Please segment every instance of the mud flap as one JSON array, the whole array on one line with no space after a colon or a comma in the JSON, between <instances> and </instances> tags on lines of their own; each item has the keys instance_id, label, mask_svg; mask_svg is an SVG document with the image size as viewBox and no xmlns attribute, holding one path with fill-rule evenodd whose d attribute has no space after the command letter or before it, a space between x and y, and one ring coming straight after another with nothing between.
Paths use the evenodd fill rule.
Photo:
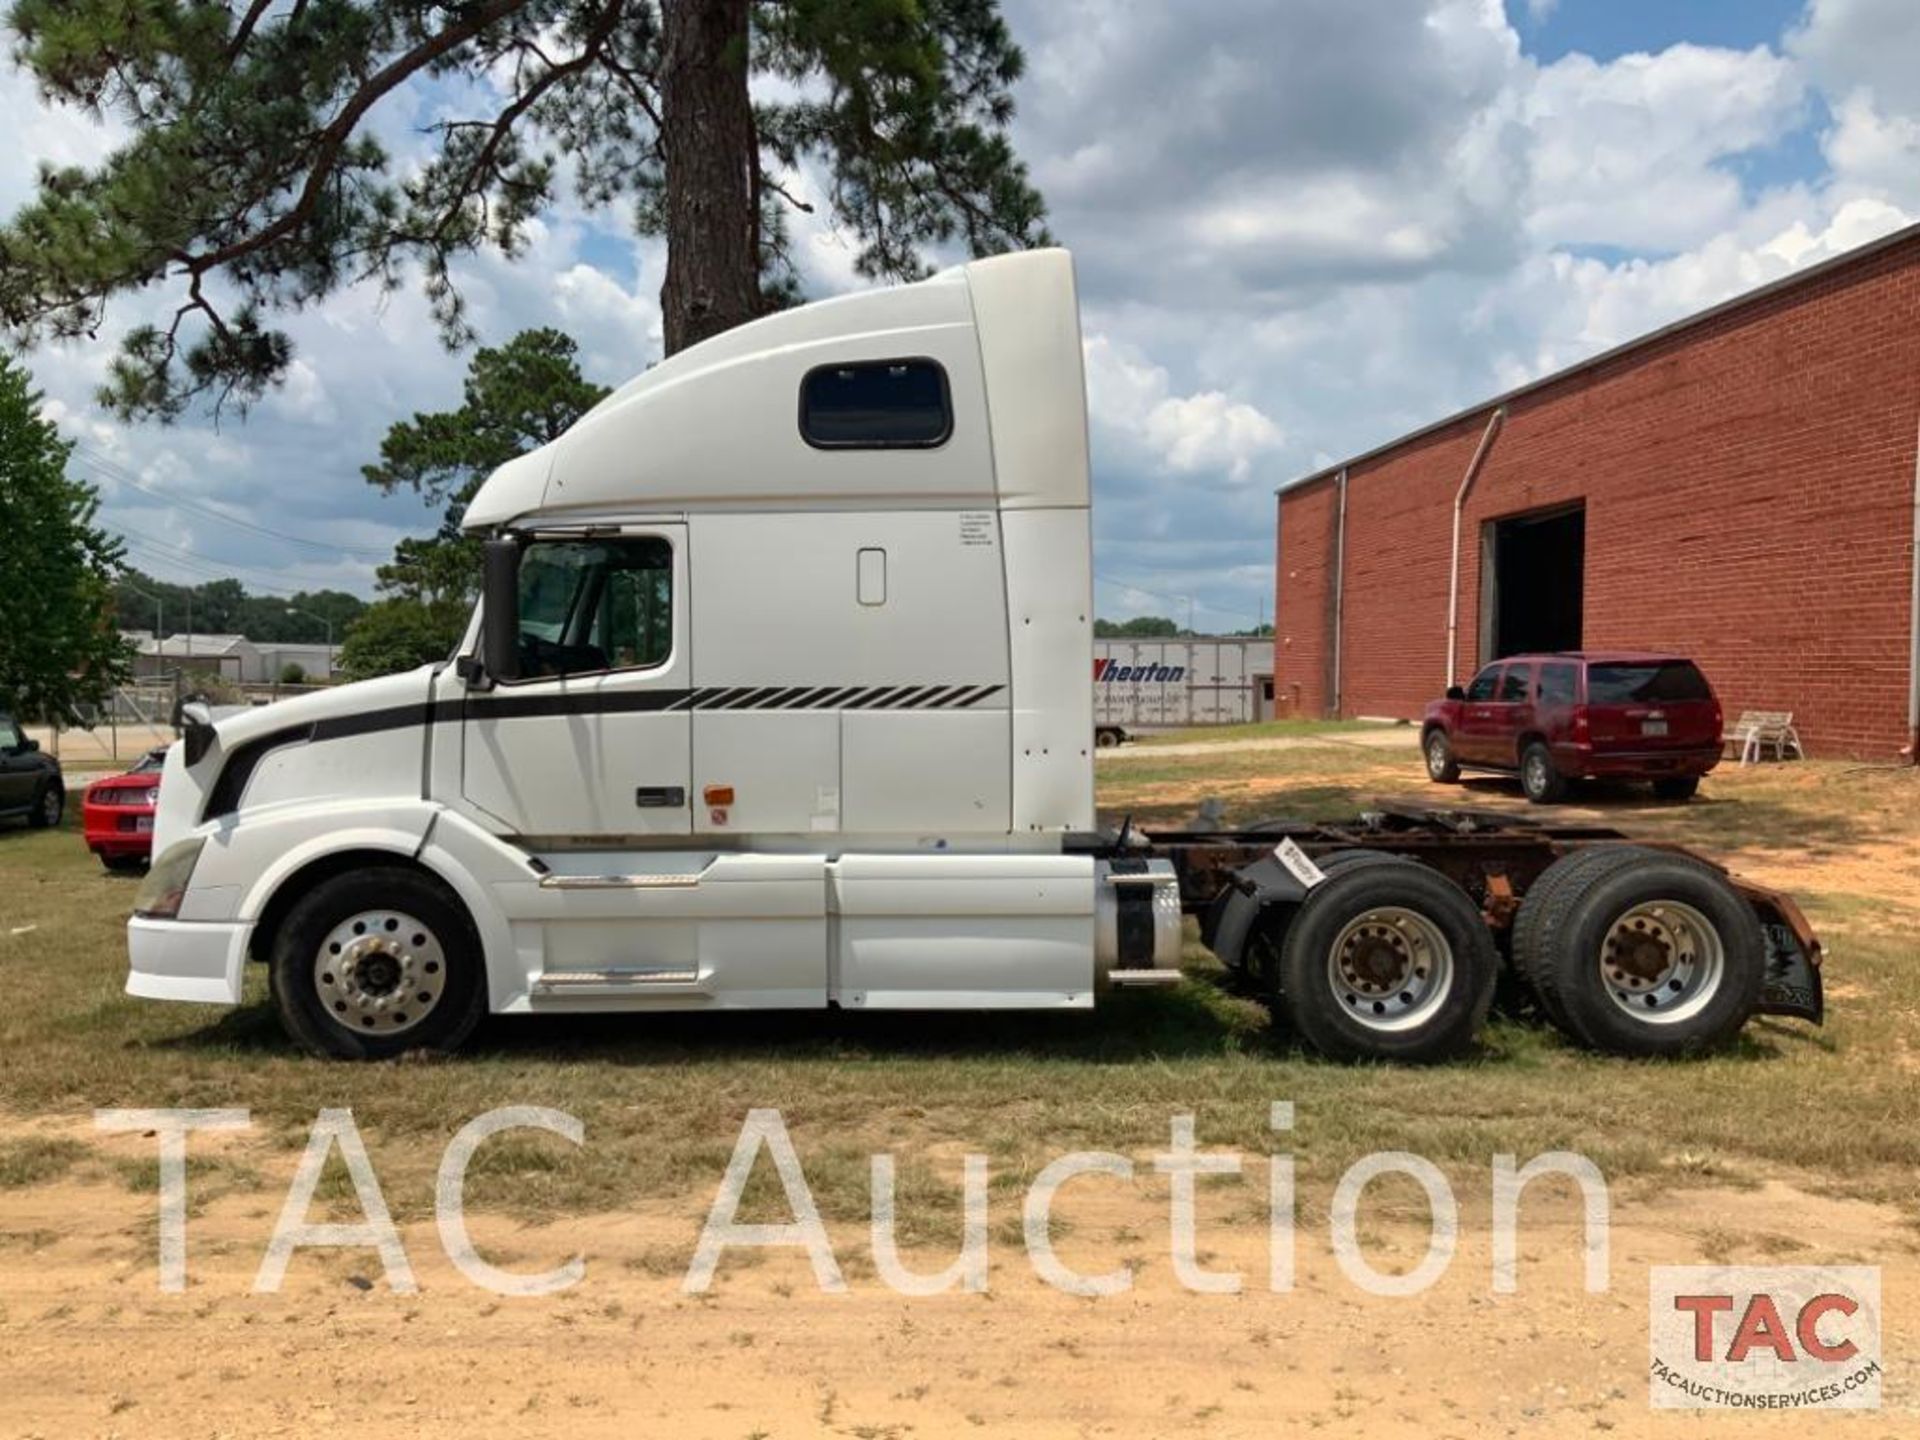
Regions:
<instances>
[{"instance_id":1,"label":"mud flap","mask_svg":"<svg viewBox=\"0 0 1920 1440\"><path fill-rule=\"evenodd\" d=\"M1766 953L1766 970L1759 1009L1760 1013L1802 1018L1817 1024L1823 1023L1824 1005L1820 968L1792 927L1776 914L1768 914L1763 910L1761 915Z\"/></svg>"}]
</instances>

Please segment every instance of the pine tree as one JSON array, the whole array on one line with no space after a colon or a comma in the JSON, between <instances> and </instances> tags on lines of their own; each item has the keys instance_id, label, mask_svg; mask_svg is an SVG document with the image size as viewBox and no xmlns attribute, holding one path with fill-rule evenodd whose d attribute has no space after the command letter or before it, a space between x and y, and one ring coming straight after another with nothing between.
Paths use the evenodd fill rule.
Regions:
<instances>
[{"instance_id":1,"label":"pine tree","mask_svg":"<svg viewBox=\"0 0 1920 1440\"><path fill-rule=\"evenodd\" d=\"M805 162L821 174L831 219L859 240L858 269L872 278L909 278L924 272L923 246L960 245L977 255L1044 241L1041 202L1005 136L1022 61L993 0L298 0L14 0L17 53L52 98L124 116L133 138L95 169L43 169L37 196L0 231L0 318L29 338L92 334L111 298L154 285L171 289L179 304L168 322L131 331L102 398L123 416L175 417L199 398L247 405L286 372L293 348L274 320L362 279L397 286L417 271L449 343L471 340L453 262L484 244L520 251L530 222L568 185L590 206L627 208L639 234L665 237L668 256L662 298L667 353L748 320L796 294L787 219L802 204L780 179ZM435 123L436 150L424 166L400 176L371 129L415 81L432 84L471 112Z\"/></svg>"}]
</instances>

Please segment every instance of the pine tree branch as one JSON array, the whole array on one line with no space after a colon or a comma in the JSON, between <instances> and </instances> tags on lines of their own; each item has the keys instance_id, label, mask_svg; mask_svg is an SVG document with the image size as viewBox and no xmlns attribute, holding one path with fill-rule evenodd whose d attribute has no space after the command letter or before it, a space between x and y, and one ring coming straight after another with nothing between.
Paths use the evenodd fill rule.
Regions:
<instances>
[{"instance_id":1,"label":"pine tree branch","mask_svg":"<svg viewBox=\"0 0 1920 1440\"><path fill-rule=\"evenodd\" d=\"M290 210L253 235L203 253L177 252L175 256L191 275L200 275L258 252L298 230L313 215L341 150L360 122L379 100L440 58L523 7L525 0L492 0L394 60L370 77L319 135L318 150L298 200Z\"/></svg>"}]
</instances>

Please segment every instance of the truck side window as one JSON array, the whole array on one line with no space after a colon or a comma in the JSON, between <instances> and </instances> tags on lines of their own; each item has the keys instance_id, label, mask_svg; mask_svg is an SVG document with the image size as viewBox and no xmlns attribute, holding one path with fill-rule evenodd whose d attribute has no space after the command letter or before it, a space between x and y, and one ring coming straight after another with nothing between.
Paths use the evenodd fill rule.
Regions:
<instances>
[{"instance_id":1,"label":"truck side window","mask_svg":"<svg viewBox=\"0 0 1920 1440\"><path fill-rule=\"evenodd\" d=\"M815 448L929 448L941 445L951 436L953 421L946 375L942 367L931 359L905 359L820 366L808 372L801 383L800 426L804 440Z\"/></svg>"},{"instance_id":2,"label":"truck side window","mask_svg":"<svg viewBox=\"0 0 1920 1440\"><path fill-rule=\"evenodd\" d=\"M1576 668L1570 664L1547 664L1541 667L1540 699L1546 705L1570 705L1574 703L1576 692Z\"/></svg>"},{"instance_id":3,"label":"truck side window","mask_svg":"<svg viewBox=\"0 0 1920 1440\"><path fill-rule=\"evenodd\" d=\"M672 650L672 552L670 544L659 536L584 540L536 540L527 546L521 558L519 591L522 674L529 678L655 667L665 663Z\"/></svg>"},{"instance_id":4,"label":"truck side window","mask_svg":"<svg viewBox=\"0 0 1920 1440\"><path fill-rule=\"evenodd\" d=\"M1477 674L1466 692L1468 702L1488 702L1494 699L1501 666L1494 665L1486 668Z\"/></svg>"},{"instance_id":5,"label":"truck side window","mask_svg":"<svg viewBox=\"0 0 1920 1440\"><path fill-rule=\"evenodd\" d=\"M1507 703L1524 703L1529 699L1532 665L1509 665L1504 674L1499 694L1500 701Z\"/></svg>"}]
</instances>

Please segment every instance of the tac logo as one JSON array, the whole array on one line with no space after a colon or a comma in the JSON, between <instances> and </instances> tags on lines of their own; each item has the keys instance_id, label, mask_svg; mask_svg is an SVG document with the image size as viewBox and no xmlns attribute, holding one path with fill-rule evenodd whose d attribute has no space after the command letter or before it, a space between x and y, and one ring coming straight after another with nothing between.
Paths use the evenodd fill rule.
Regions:
<instances>
[{"instance_id":1,"label":"tac logo","mask_svg":"<svg viewBox=\"0 0 1920 1440\"><path fill-rule=\"evenodd\" d=\"M1769 1409L1865 1409L1880 1405L1880 1272L1878 1267L1769 1266L1653 1267L1650 1285L1650 1404L1656 1408Z\"/></svg>"},{"instance_id":2,"label":"tac logo","mask_svg":"<svg viewBox=\"0 0 1920 1440\"><path fill-rule=\"evenodd\" d=\"M1094 662L1094 680L1098 683L1112 683L1133 682L1176 683L1185 676L1185 666L1169 666L1156 663L1137 665L1121 665L1108 658L1096 658Z\"/></svg>"}]
</instances>

